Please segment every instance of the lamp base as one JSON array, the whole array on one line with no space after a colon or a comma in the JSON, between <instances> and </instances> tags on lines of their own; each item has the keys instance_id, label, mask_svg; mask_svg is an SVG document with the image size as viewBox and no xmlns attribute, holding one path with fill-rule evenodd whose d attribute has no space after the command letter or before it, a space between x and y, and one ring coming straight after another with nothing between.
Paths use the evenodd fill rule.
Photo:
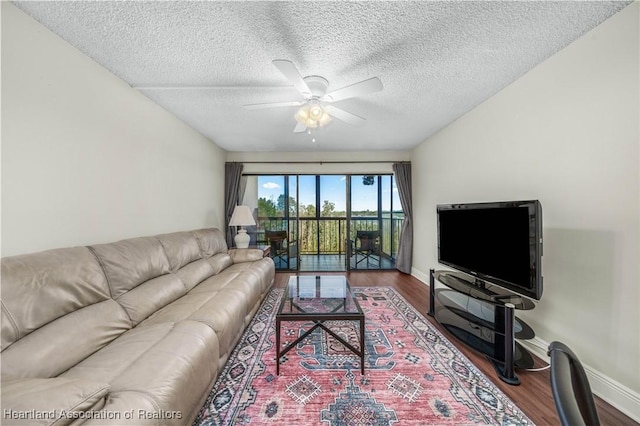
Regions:
<instances>
[{"instance_id":1,"label":"lamp base","mask_svg":"<svg viewBox=\"0 0 640 426\"><path fill-rule=\"evenodd\" d=\"M238 249L242 249L243 248L245 249L249 247L250 239L250 237L245 229L239 229L237 234L234 238L235 244Z\"/></svg>"}]
</instances>

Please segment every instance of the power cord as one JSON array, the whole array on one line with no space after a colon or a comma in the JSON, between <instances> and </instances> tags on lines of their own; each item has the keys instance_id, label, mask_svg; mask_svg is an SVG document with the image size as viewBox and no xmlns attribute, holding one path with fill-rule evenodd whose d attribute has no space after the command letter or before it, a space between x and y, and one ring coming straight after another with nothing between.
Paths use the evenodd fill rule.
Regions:
<instances>
[{"instance_id":1,"label":"power cord","mask_svg":"<svg viewBox=\"0 0 640 426\"><path fill-rule=\"evenodd\" d=\"M523 369L525 371L533 372L537 372L546 370L550 368L550 364L544 367L539 368Z\"/></svg>"}]
</instances>

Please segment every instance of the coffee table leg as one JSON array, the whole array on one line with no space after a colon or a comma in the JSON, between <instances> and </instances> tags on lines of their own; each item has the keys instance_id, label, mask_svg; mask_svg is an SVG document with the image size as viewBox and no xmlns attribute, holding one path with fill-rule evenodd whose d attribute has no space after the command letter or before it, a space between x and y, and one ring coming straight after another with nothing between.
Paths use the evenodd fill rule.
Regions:
<instances>
[{"instance_id":1,"label":"coffee table leg","mask_svg":"<svg viewBox=\"0 0 640 426\"><path fill-rule=\"evenodd\" d=\"M276 371L278 376L279 374L280 350L280 340L281 320L277 318L276 319Z\"/></svg>"},{"instance_id":2,"label":"coffee table leg","mask_svg":"<svg viewBox=\"0 0 640 426\"><path fill-rule=\"evenodd\" d=\"M365 338L364 333L365 335L365 322L363 317L359 322L360 322L360 341L361 363L361 374L364 375L365 353L365 345L364 347Z\"/></svg>"}]
</instances>

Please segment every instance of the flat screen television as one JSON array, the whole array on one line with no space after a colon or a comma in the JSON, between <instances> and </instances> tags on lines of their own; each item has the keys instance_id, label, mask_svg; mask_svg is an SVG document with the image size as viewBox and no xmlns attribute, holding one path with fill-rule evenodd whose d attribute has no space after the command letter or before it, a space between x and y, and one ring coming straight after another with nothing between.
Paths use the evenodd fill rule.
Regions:
<instances>
[{"instance_id":1,"label":"flat screen television","mask_svg":"<svg viewBox=\"0 0 640 426\"><path fill-rule=\"evenodd\" d=\"M438 259L440 263L475 277L476 283L482 286L485 281L537 300L541 299L543 288L543 280L541 271L542 247L542 207L538 200L525 201L492 202L486 203L449 204L437 205L438 232Z\"/></svg>"}]
</instances>

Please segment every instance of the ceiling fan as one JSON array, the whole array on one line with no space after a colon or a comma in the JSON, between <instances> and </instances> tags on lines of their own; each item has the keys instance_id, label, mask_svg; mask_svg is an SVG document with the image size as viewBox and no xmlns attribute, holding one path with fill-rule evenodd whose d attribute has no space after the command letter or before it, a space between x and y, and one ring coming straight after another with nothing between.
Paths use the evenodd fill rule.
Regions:
<instances>
[{"instance_id":1,"label":"ceiling fan","mask_svg":"<svg viewBox=\"0 0 640 426\"><path fill-rule=\"evenodd\" d=\"M332 117L336 118L351 125L360 126L367 122L364 118L331 105L334 102L364 95L382 90L383 86L379 78L375 77L361 81L327 93L329 82L323 77L315 75L303 77L293 63L287 60L273 60L272 62L292 84L302 96L304 100L296 101L251 104L243 106L249 110L262 109L276 107L301 106L294 116L298 122L294 129L295 133L303 132L310 128L320 127L330 122Z\"/></svg>"}]
</instances>

